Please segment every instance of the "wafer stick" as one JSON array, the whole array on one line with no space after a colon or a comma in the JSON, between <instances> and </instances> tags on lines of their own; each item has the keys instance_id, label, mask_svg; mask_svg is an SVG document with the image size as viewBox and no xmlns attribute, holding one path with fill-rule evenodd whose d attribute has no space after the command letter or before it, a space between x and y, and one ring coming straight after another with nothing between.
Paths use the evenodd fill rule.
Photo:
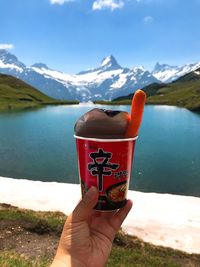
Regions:
<instances>
[{"instance_id":1,"label":"wafer stick","mask_svg":"<svg viewBox=\"0 0 200 267\"><path fill-rule=\"evenodd\" d=\"M137 90L134 95L132 101L132 103L130 117L126 133L126 137L133 137L137 136L138 132L142 119L143 112L146 99L146 95L144 91L140 90Z\"/></svg>"}]
</instances>

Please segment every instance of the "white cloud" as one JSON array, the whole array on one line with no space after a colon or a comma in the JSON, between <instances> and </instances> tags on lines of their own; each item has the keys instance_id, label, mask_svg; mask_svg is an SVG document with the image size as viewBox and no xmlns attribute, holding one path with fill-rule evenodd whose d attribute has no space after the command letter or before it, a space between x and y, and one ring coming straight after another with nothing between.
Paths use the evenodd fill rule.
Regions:
<instances>
[{"instance_id":1,"label":"white cloud","mask_svg":"<svg viewBox=\"0 0 200 267\"><path fill-rule=\"evenodd\" d=\"M115 9L119 9L123 7L124 5L124 0L96 0L93 4L92 9L95 10L109 9L113 10Z\"/></svg>"},{"instance_id":2,"label":"white cloud","mask_svg":"<svg viewBox=\"0 0 200 267\"><path fill-rule=\"evenodd\" d=\"M13 49L14 47L14 45L12 44L0 44L0 49Z\"/></svg>"},{"instance_id":3,"label":"white cloud","mask_svg":"<svg viewBox=\"0 0 200 267\"><path fill-rule=\"evenodd\" d=\"M144 22L147 23L151 23L155 20L154 19L152 16L145 16L143 19Z\"/></svg>"},{"instance_id":4,"label":"white cloud","mask_svg":"<svg viewBox=\"0 0 200 267\"><path fill-rule=\"evenodd\" d=\"M61 5L68 2L72 2L75 0L50 0L50 3L53 4L57 4Z\"/></svg>"}]
</instances>

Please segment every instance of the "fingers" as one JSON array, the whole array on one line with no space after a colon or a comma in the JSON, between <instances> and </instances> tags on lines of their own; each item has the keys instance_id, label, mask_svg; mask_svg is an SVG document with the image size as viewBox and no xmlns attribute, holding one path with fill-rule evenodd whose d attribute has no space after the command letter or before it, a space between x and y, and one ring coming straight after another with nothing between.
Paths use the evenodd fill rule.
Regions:
<instances>
[{"instance_id":1,"label":"fingers","mask_svg":"<svg viewBox=\"0 0 200 267\"><path fill-rule=\"evenodd\" d=\"M127 216L132 207L133 204L131 200L128 200L125 206L122 208L109 219L110 223L110 224L114 229L117 232L123 222Z\"/></svg>"},{"instance_id":2,"label":"fingers","mask_svg":"<svg viewBox=\"0 0 200 267\"><path fill-rule=\"evenodd\" d=\"M71 221L73 222L77 222L87 220L87 219L92 213L94 207L97 203L98 199L98 191L96 187L92 186L88 191L83 198L78 204L72 213L70 217Z\"/></svg>"}]
</instances>

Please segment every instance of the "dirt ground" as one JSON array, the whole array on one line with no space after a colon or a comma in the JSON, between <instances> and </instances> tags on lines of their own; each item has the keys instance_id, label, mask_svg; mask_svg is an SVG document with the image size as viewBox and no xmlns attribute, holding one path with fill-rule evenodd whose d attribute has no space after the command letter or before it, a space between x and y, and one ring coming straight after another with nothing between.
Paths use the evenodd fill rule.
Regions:
<instances>
[{"instance_id":1,"label":"dirt ground","mask_svg":"<svg viewBox=\"0 0 200 267\"><path fill-rule=\"evenodd\" d=\"M56 233L56 232L41 226L37 227L34 222L30 222L20 219L16 220L4 219L0 221L0 251L6 250L8 251L12 250L30 259L47 257L49 259L53 258L56 252L60 234Z\"/></svg>"},{"instance_id":2,"label":"dirt ground","mask_svg":"<svg viewBox=\"0 0 200 267\"><path fill-rule=\"evenodd\" d=\"M3 252L12 251L18 255L20 255L33 262L37 261L41 262L46 259L49 263L52 261L56 251L66 216L58 212L54 213L48 212L35 212L27 210L22 210L7 204L0 204L0 253ZM139 266L143 267L156 266L163 266L196 267L200 267L200 255L191 255L168 248L157 247L147 243L145 243L137 238L128 236L121 231L119 231L115 238L112 252L107 266ZM135 265L131 265L134 261ZM10 265L2 265L6 267Z\"/></svg>"}]
</instances>

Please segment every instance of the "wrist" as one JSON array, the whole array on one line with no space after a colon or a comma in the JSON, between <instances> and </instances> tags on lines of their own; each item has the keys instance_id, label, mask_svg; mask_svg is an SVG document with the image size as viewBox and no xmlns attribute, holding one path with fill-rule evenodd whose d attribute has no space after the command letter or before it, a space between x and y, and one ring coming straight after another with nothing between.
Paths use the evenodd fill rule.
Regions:
<instances>
[{"instance_id":1,"label":"wrist","mask_svg":"<svg viewBox=\"0 0 200 267\"><path fill-rule=\"evenodd\" d=\"M50 267L86 267L84 263L82 263L78 260L72 257L70 256L72 255L67 254L66 256L66 254L62 256L57 256L57 254L53 261Z\"/></svg>"}]
</instances>

